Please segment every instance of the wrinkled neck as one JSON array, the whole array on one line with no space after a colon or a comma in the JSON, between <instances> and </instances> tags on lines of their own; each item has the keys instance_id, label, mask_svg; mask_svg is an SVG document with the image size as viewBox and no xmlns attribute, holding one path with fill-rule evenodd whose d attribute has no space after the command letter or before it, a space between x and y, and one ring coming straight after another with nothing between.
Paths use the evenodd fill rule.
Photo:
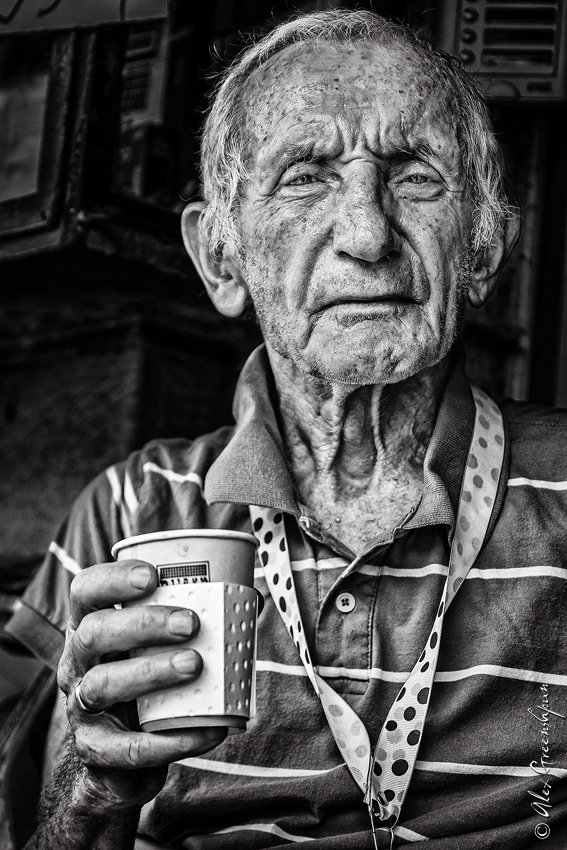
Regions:
<instances>
[{"instance_id":1,"label":"wrinkled neck","mask_svg":"<svg viewBox=\"0 0 567 850\"><path fill-rule=\"evenodd\" d=\"M421 477L424 458L434 426L439 402L449 372L449 358L401 382L394 384L355 386L334 383L307 375L296 368L292 362L268 350L278 392L283 432L293 477L301 492L306 476L323 477L355 489L364 489L388 475L389 471L412 470Z\"/></svg>"}]
</instances>

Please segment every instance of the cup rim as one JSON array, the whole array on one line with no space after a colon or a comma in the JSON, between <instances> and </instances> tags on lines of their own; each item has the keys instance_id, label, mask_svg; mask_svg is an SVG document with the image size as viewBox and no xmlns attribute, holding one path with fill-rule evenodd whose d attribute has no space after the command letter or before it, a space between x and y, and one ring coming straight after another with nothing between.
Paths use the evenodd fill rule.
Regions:
<instances>
[{"instance_id":1,"label":"cup rim","mask_svg":"<svg viewBox=\"0 0 567 850\"><path fill-rule=\"evenodd\" d=\"M112 557L116 558L118 552L129 546L147 542L157 542L171 539L180 538L203 537L225 539L227 538L244 540L251 543L256 547L259 545L257 538L253 534L225 529L180 529L157 532L153 532L132 536L118 541L112 546L111 551Z\"/></svg>"}]
</instances>

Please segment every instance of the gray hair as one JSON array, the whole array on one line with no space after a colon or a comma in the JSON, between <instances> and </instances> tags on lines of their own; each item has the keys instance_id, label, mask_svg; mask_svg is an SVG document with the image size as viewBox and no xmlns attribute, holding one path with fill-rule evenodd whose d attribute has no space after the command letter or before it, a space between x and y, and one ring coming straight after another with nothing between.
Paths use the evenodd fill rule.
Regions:
<instances>
[{"instance_id":1,"label":"gray hair","mask_svg":"<svg viewBox=\"0 0 567 850\"><path fill-rule=\"evenodd\" d=\"M220 261L226 248L239 255L240 237L235 215L241 198L241 189L247 177L245 119L242 96L246 81L255 70L288 46L299 44L315 44L320 41L348 44L365 41L386 45L399 45L411 48L423 62L430 77L446 96L454 114L464 176L474 206L473 247L474 252L488 246L505 218L511 215L503 185L502 159L484 100L472 79L454 57L435 48L422 36L407 26L389 21L373 12L333 10L296 17L277 27L266 36L245 49L229 67L215 92L202 134L201 153L202 193L207 204L199 224L213 255Z\"/></svg>"}]
</instances>

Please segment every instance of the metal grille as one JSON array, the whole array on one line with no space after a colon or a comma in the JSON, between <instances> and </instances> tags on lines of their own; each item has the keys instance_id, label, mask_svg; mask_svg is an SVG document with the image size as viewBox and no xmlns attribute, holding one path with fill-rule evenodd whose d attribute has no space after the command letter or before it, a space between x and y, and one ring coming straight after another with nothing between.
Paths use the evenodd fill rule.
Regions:
<instances>
[{"instance_id":1,"label":"metal grille","mask_svg":"<svg viewBox=\"0 0 567 850\"><path fill-rule=\"evenodd\" d=\"M458 55L468 71L486 80L490 87L489 96L510 97L562 98L566 95L565 74L566 11L562 2L547 0L461 0L455 4L446 0L442 5L442 39L445 47Z\"/></svg>"},{"instance_id":2,"label":"metal grille","mask_svg":"<svg viewBox=\"0 0 567 850\"><path fill-rule=\"evenodd\" d=\"M125 59L123 73L122 114L145 110L148 105L154 63L159 49L160 39L160 30L154 26L150 27L132 29L128 34L127 38Z\"/></svg>"}]
</instances>

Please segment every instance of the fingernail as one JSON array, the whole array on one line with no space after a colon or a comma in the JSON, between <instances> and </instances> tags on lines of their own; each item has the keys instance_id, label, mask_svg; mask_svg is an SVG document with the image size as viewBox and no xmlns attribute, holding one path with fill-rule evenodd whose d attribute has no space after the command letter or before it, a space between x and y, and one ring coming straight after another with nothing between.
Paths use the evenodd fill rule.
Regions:
<instances>
[{"instance_id":1,"label":"fingernail","mask_svg":"<svg viewBox=\"0 0 567 850\"><path fill-rule=\"evenodd\" d=\"M168 623L170 631L175 634L185 636L192 636L195 630L195 624L193 616L191 612L187 610L178 610L170 614Z\"/></svg>"},{"instance_id":2,"label":"fingernail","mask_svg":"<svg viewBox=\"0 0 567 850\"><path fill-rule=\"evenodd\" d=\"M172 656L172 665L179 673L194 673L197 668L197 661L195 653L191 651L180 651Z\"/></svg>"},{"instance_id":3,"label":"fingernail","mask_svg":"<svg viewBox=\"0 0 567 850\"><path fill-rule=\"evenodd\" d=\"M130 575L130 581L133 586L140 590L144 590L149 586L151 579L151 574L149 566L138 566L133 568L132 569Z\"/></svg>"}]
</instances>

